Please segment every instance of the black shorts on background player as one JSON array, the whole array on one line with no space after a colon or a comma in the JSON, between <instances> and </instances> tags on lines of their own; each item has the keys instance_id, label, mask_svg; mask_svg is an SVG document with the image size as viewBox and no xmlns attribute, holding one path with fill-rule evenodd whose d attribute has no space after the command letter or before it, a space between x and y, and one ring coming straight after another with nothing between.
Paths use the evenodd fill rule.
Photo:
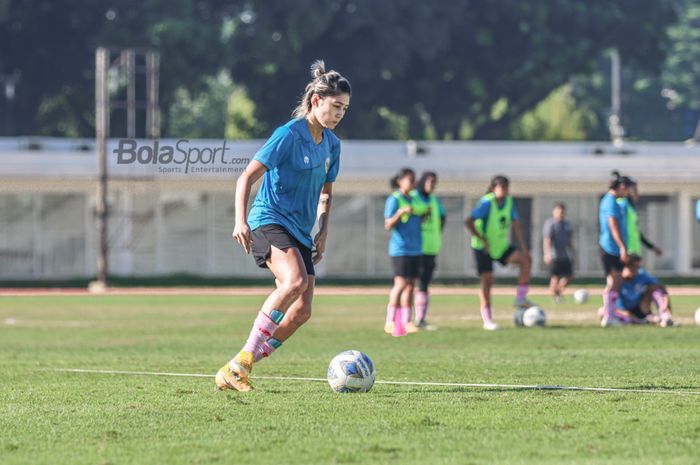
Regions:
<instances>
[{"instance_id":1,"label":"black shorts on background player","mask_svg":"<svg viewBox=\"0 0 700 465\"><path fill-rule=\"evenodd\" d=\"M419 277L421 256L392 256L391 258L394 276L404 277L410 279L415 279Z\"/></svg>"},{"instance_id":2,"label":"black shorts on background player","mask_svg":"<svg viewBox=\"0 0 700 465\"><path fill-rule=\"evenodd\" d=\"M564 259L555 259L552 263L550 269L552 276L564 277L572 276L573 272L572 262L567 258Z\"/></svg>"},{"instance_id":3,"label":"black shorts on background player","mask_svg":"<svg viewBox=\"0 0 700 465\"><path fill-rule=\"evenodd\" d=\"M500 258L496 259L491 258L488 253L483 250L473 249L477 266L477 271L479 275L488 272L493 272L493 261L497 261L505 266L509 257L517 250L514 246L509 246L501 256Z\"/></svg>"},{"instance_id":4,"label":"black shorts on background player","mask_svg":"<svg viewBox=\"0 0 700 465\"><path fill-rule=\"evenodd\" d=\"M625 267L621 260L619 256L612 255L607 253L601 249L600 252L603 265L606 276L613 270L620 272Z\"/></svg>"},{"instance_id":5,"label":"black shorts on background player","mask_svg":"<svg viewBox=\"0 0 700 465\"><path fill-rule=\"evenodd\" d=\"M271 250L271 245L281 250L285 250L289 248L297 248L300 253L306 269L307 275L315 275L315 271L312 259L312 254L311 250L291 235L283 226L275 224L270 224L259 227L251 232L252 240L251 249L257 265L261 268L268 268L266 261L270 258Z\"/></svg>"}]
</instances>

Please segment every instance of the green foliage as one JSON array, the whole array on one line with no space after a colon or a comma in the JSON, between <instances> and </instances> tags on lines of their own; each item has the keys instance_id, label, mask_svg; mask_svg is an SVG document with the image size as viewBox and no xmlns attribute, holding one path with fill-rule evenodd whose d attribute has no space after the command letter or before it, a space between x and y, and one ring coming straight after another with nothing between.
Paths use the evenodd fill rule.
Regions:
<instances>
[{"instance_id":1,"label":"green foliage","mask_svg":"<svg viewBox=\"0 0 700 465\"><path fill-rule=\"evenodd\" d=\"M266 376L325 378L329 359L345 349L359 349L369 354L376 366L378 380L586 386L698 391L698 328L690 324L677 328L636 327L600 329L594 314L599 301L580 306L565 304L547 311L551 327L531 330L515 329L510 323L512 297L495 297L495 317L505 325L498 333L481 330L477 297L435 295L431 300L430 318L441 328L397 339L384 334L379 310L386 304L386 296L315 296L313 318L271 357L256 365L252 377L257 391L246 394L214 391L214 373L244 342L264 296L93 296L3 297L0 312L0 373L0 461L4 465L161 464L180 465L212 463L259 464L547 464L681 465L698 463L700 404L698 396L620 392L570 392L521 389L377 384L369 394L334 394L326 383L262 379ZM203 374L211 377L130 376L56 372L57 367ZM694 297L674 297L674 314L685 321L693 321ZM550 301L545 297L533 297L541 306Z\"/></svg>"},{"instance_id":2,"label":"green foliage","mask_svg":"<svg viewBox=\"0 0 700 465\"><path fill-rule=\"evenodd\" d=\"M700 110L700 0L686 0L682 2L684 6L679 22L668 29L671 42L671 48L665 67L663 75L663 81L673 92L671 96L671 103L674 108L680 107L695 110Z\"/></svg>"},{"instance_id":3,"label":"green foliage","mask_svg":"<svg viewBox=\"0 0 700 465\"><path fill-rule=\"evenodd\" d=\"M227 117L225 135L226 139L233 139L242 140L265 136L266 125L258 121L255 116L255 103L249 98L245 89L240 86L234 86L227 103Z\"/></svg>"},{"instance_id":4,"label":"green foliage","mask_svg":"<svg viewBox=\"0 0 700 465\"><path fill-rule=\"evenodd\" d=\"M596 123L595 114L589 109L585 107L577 107L576 102L572 95L571 88L568 84L555 90L532 110L524 114L513 124L512 135L513 139L545 141L579 141L587 139L588 129Z\"/></svg>"},{"instance_id":5,"label":"green foliage","mask_svg":"<svg viewBox=\"0 0 700 465\"><path fill-rule=\"evenodd\" d=\"M169 123L168 134L180 138L223 138L227 122L227 108L229 100L234 91L234 85L228 73L221 72L215 77L205 78L205 88L193 95L188 89L180 88L176 90L174 101L169 112Z\"/></svg>"}]
</instances>

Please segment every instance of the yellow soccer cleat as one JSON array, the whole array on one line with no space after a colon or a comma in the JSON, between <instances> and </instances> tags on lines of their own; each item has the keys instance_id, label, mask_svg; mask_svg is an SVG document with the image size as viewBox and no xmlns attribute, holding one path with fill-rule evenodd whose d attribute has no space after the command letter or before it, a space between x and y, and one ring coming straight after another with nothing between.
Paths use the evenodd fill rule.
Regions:
<instances>
[{"instance_id":1,"label":"yellow soccer cleat","mask_svg":"<svg viewBox=\"0 0 700 465\"><path fill-rule=\"evenodd\" d=\"M394 323L392 322L388 322L390 323L386 323L384 329L385 333L392 335L394 331Z\"/></svg>"},{"instance_id":2,"label":"yellow soccer cleat","mask_svg":"<svg viewBox=\"0 0 700 465\"><path fill-rule=\"evenodd\" d=\"M217 373L215 378L217 389L222 390L235 390L241 392L248 392L254 390L249 378L253 363L253 354L249 352L245 352L241 351L236 357L221 368Z\"/></svg>"}]
</instances>

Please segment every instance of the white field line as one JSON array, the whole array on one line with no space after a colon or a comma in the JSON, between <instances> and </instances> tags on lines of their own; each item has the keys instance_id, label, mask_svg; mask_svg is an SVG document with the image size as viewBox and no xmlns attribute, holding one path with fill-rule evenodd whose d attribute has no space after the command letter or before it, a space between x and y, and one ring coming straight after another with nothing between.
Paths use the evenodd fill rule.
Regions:
<instances>
[{"instance_id":1,"label":"white field line","mask_svg":"<svg viewBox=\"0 0 700 465\"><path fill-rule=\"evenodd\" d=\"M492 388L519 389L553 391L578 391L601 392L636 393L655 394L700 395L700 391L678 391L662 389L638 389L595 387L564 386L556 385L524 385L514 384L470 383L432 382L376 380L375 384L396 385L423 386L456 387ZM105 370L70 368L62 369L57 367L56 372L121 375L136 375L182 377L215 378L210 374L201 374L158 372L111 370ZM296 377L270 376L253 376L254 379L268 380L289 381L327 382L326 378Z\"/></svg>"}]
</instances>

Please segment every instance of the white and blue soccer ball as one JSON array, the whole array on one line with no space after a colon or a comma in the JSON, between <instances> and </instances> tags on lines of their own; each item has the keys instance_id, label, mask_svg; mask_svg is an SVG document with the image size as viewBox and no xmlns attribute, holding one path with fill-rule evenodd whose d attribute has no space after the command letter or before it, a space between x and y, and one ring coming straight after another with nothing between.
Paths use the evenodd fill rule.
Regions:
<instances>
[{"instance_id":1,"label":"white and blue soccer ball","mask_svg":"<svg viewBox=\"0 0 700 465\"><path fill-rule=\"evenodd\" d=\"M365 354L356 350L349 350L340 353L332 359L328 367L327 378L332 389L336 392L368 392L372 387L375 381L376 374L374 365L370 358Z\"/></svg>"},{"instance_id":2,"label":"white and blue soccer ball","mask_svg":"<svg viewBox=\"0 0 700 465\"><path fill-rule=\"evenodd\" d=\"M538 306L532 306L526 310L523 314L522 319L523 325L526 327L545 326L546 322L546 315L543 309Z\"/></svg>"},{"instance_id":3,"label":"white and blue soccer ball","mask_svg":"<svg viewBox=\"0 0 700 465\"><path fill-rule=\"evenodd\" d=\"M587 290L585 289L579 289L574 292L573 296L574 300L577 304L582 304L587 302L589 298L589 294Z\"/></svg>"}]
</instances>

